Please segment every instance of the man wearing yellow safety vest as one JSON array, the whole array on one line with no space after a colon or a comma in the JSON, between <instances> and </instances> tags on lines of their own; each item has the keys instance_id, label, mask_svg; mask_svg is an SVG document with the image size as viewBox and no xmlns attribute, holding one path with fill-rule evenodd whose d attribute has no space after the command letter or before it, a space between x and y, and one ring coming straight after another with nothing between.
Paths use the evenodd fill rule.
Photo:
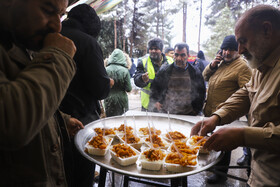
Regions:
<instances>
[{"instance_id":1,"label":"man wearing yellow safety vest","mask_svg":"<svg viewBox=\"0 0 280 187\"><path fill-rule=\"evenodd\" d=\"M155 39L151 39L148 43L148 47L149 55L147 58L139 59L138 62L137 68L135 73L134 78L135 85L141 88L141 99L142 109L143 111L148 110L150 95L150 88L151 84L155 77L158 71L163 64L169 64L173 63L173 59L170 57L165 56L162 52L163 48L163 44L162 40L158 38L153 38Z\"/></svg>"}]
</instances>

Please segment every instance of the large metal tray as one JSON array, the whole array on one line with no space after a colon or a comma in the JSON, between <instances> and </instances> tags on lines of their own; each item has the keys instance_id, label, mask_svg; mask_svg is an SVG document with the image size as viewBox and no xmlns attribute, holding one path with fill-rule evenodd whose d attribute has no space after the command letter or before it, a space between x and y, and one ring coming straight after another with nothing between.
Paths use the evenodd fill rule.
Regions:
<instances>
[{"instance_id":1,"label":"large metal tray","mask_svg":"<svg viewBox=\"0 0 280 187\"><path fill-rule=\"evenodd\" d=\"M75 137L75 144L78 149L82 155L91 161L95 163L112 171L120 173L126 175L144 178L151 178L160 179L180 177L191 175L205 170L209 168L215 164L220 160L223 155L219 152L210 152L210 154L200 154L198 158L198 166L195 168L190 168L190 171L185 172L181 173L173 173L169 172L163 167L158 171L151 171L143 169L137 164L132 165L123 167L114 161L111 157L109 151L104 157L100 156L92 156L83 151L86 143L94 134L94 128L99 127L103 127L104 122L106 127L118 127L124 123L125 116L118 116L116 117L111 117L107 118L102 122L103 119L95 121L87 125L84 129L79 131ZM168 117L158 116L152 116L152 120L155 128L160 129L162 133L166 133L166 129L169 129L169 122L171 125L172 130L176 130L181 132L187 136L190 134L191 128L194 124L190 122L184 120L173 118L168 119ZM126 116L127 125L134 127L134 121L137 129L148 126L147 116L143 115L132 117L134 116Z\"/></svg>"}]
</instances>

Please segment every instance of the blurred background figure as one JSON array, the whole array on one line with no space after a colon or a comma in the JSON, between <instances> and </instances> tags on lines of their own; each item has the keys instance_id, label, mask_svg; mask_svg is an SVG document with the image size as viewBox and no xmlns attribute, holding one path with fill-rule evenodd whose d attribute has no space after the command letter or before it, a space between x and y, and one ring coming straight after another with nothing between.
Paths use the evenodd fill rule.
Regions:
<instances>
[{"instance_id":1,"label":"blurred background figure","mask_svg":"<svg viewBox=\"0 0 280 187\"><path fill-rule=\"evenodd\" d=\"M173 58L174 58L174 52L175 54L174 49L175 48L169 47L168 46L165 50L165 55L170 57Z\"/></svg>"},{"instance_id":2,"label":"blurred background figure","mask_svg":"<svg viewBox=\"0 0 280 187\"><path fill-rule=\"evenodd\" d=\"M110 78L114 80L114 84L110 91L109 95L104 101L105 108L106 114L107 117L121 115L126 111L128 110L128 97L126 92L130 92L132 89L130 80L130 76L128 68L129 65L131 65L131 61L129 57L127 58L123 52L119 49L115 49L110 56L107 62L107 65L106 70Z\"/></svg>"},{"instance_id":3,"label":"blurred background figure","mask_svg":"<svg viewBox=\"0 0 280 187\"><path fill-rule=\"evenodd\" d=\"M101 21L93 8L86 4L81 4L71 9L66 20L62 24L62 29L61 34L73 40L77 49L74 59L77 67L77 71L70 85L64 98L61 103L60 108L62 111L80 120L85 125L99 118L101 112L99 100L103 99L108 96L110 89L110 80L105 69L103 59L103 53L96 39L101 29ZM66 166L74 164L74 168L69 170L74 173L71 178L73 182L73 186L93 186L94 173L95 169L95 164L82 156L76 148L72 139L73 160L69 160Z\"/></svg>"},{"instance_id":4,"label":"blurred background figure","mask_svg":"<svg viewBox=\"0 0 280 187\"><path fill-rule=\"evenodd\" d=\"M201 72L202 73L205 68L209 63L210 62L206 61L203 51L200 50L197 55L196 60L194 63L194 64Z\"/></svg>"},{"instance_id":5,"label":"blurred background figure","mask_svg":"<svg viewBox=\"0 0 280 187\"><path fill-rule=\"evenodd\" d=\"M132 64L130 70L129 68L130 77L132 78L134 76L136 68L136 66L134 62L134 60L132 57L131 60Z\"/></svg>"}]
</instances>

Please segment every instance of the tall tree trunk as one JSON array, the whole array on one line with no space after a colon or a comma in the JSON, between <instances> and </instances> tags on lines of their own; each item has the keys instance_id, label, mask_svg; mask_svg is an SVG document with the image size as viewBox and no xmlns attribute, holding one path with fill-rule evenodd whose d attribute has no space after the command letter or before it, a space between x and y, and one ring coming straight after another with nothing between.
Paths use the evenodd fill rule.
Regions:
<instances>
[{"instance_id":1,"label":"tall tree trunk","mask_svg":"<svg viewBox=\"0 0 280 187\"><path fill-rule=\"evenodd\" d=\"M160 19L159 18L160 13L159 10L160 12L159 7L159 0L155 0L157 1L157 17L156 30L156 34L158 38L159 36L159 23Z\"/></svg>"},{"instance_id":2,"label":"tall tree trunk","mask_svg":"<svg viewBox=\"0 0 280 187\"><path fill-rule=\"evenodd\" d=\"M123 23L123 19L121 19L117 21L117 28L120 28L118 29L117 30L118 40L120 43L119 48L123 47L122 46L122 42L123 32L123 26L124 28ZM118 46L117 47L118 49Z\"/></svg>"},{"instance_id":3,"label":"tall tree trunk","mask_svg":"<svg viewBox=\"0 0 280 187\"><path fill-rule=\"evenodd\" d=\"M127 8L127 4L128 0L125 0L124 3L124 13L123 26L123 30L122 28L123 32L123 52L125 52L126 40L125 34L126 26L126 20Z\"/></svg>"},{"instance_id":4,"label":"tall tree trunk","mask_svg":"<svg viewBox=\"0 0 280 187\"><path fill-rule=\"evenodd\" d=\"M165 27L164 20L165 11L162 0L161 2L161 23L162 35L161 39L164 41L165 36L164 29Z\"/></svg>"},{"instance_id":5,"label":"tall tree trunk","mask_svg":"<svg viewBox=\"0 0 280 187\"><path fill-rule=\"evenodd\" d=\"M201 29L202 13L202 0L201 0L200 7L200 16L199 27L198 40L198 51L200 51L200 43Z\"/></svg>"},{"instance_id":6,"label":"tall tree trunk","mask_svg":"<svg viewBox=\"0 0 280 187\"><path fill-rule=\"evenodd\" d=\"M187 4L185 1L183 4L183 32L182 41L185 42L186 42L186 28L187 14Z\"/></svg>"},{"instance_id":7,"label":"tall tree trunk","mask_svg":"<svg viewBox=\"0 0 280 187\"><path fill-rule=\"evenodd\" d=\"M115 34L114 39L114 47L116 50L117 46L117 26L116 22L117 22L115 18L114 21L114 36Z\"/></svg>"},{"instance_id":8,"label":"tall tree trunk","mask_svg":"<svg viewBox=\"0 0 280 187\"><path fill-rule=\"evenodd\" d=\"M130 37L130 49L129 56L132 57L133 48L134 44L134 36L135 24L136 8L137 0L132 1L134 2L133 14L132 25Z\"/></svg>"}]
</instances>

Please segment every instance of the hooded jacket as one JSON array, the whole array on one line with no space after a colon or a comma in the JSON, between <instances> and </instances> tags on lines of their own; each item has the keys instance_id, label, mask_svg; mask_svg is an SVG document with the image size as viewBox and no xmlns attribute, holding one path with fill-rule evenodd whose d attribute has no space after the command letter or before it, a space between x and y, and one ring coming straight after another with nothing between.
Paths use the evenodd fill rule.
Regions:
<instances>
[{"instance_id":1,"label":"hooded jacket","mask_svg":"<svg viewBox=\"0 0 280 187\"><path fill-rule=\"evenodd\" d=\"M100 115L100 108L98 100L102 100L108 96L110 89L110 81L104 66L103 55L102 51L95 38L91 35L87 34L85 29L81 23L75 19L69 18L68 20L64 21L61 33L65 36L71 39L76 45L77 51L74 57L77 67L77 72L73 79L61 104L60 109L64 112L78 119L84 123L84 125L94 120L99 118L95 116L97 111ZM91 22L87 23L91 25Z\"/></svg>"},{"instance_id":2,"label":"hooded jacket","mask_svg":"<svg viewBox=\"0 0 280 187\"><path fill-rule=\"evenodd\" d=\"M115 49L108 59L106 70L110 78L114 79L114 84L112 88L111 89L109 96L104 100L105 108L107 117L111 116L122 115L124 112L124 108L126 112L128 109L128 100L127 93L125 92L129 92L133 89L132 88L130 80L130 75L127 66L126 58L122 51L119 49Z\"/></svg>"}]
</instances>

